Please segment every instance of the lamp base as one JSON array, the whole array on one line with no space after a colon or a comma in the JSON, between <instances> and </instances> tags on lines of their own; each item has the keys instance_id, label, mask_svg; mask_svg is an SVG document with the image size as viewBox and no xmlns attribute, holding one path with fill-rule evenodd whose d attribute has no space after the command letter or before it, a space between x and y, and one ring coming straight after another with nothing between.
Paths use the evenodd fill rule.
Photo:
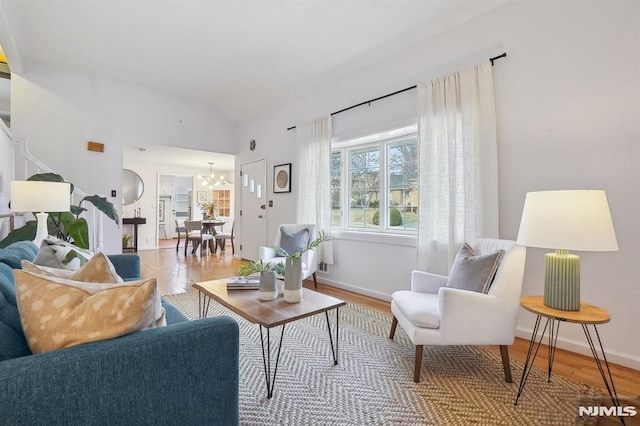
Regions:
<instances>
[{"instance_id":1,"label":"lamp base","mask_svg":"<svg viewBox=\"0 0 640 426\"><path fill-rule=\"evenodd\" d=\"M560 310L569 311L578 311L580 308L580 260L579 256L571 254L566 250L557 250L553 253L547 253L545 256L544 304L549 307Z\"/></svg>"},{"instance_id":2,"label":"lamp base","mask_svg":"<svg viewBox=\"0 0 640 426\"><path fill-rule=\"evenodd\" d=\"M42 242L48 235L48 227L47 223L48 217L48 213L41 212L36 214L37 222L37 227L35 239L33 241L35 245L39 248Z\"/></svg>"}]
</instances>

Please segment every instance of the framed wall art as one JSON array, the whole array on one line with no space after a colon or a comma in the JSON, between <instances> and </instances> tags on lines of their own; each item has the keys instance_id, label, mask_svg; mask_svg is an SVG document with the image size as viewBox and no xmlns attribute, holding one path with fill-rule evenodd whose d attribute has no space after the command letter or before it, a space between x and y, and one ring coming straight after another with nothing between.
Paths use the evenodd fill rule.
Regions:
<instances>
[{"instance_id":1,"label":"framed wall art","mask_svg":"<svg viewBox=\"0 0 640 426\"><path fill-rule=\"evenodd\" d=\"M205 191L197 191L197 202L199 203L203 203L208 201L207 192Z\"/></svg>"},{"instance_id":2,"label":"framed wall art","mask_svg":"<svg viewBox=\"0 0 640 426\"><path fill-rule=\"evenodd\" d=\"M291 192L291 163L282 164L274 166L274 172L273 193L286 193Z\"/></svg>"}]
</instances>

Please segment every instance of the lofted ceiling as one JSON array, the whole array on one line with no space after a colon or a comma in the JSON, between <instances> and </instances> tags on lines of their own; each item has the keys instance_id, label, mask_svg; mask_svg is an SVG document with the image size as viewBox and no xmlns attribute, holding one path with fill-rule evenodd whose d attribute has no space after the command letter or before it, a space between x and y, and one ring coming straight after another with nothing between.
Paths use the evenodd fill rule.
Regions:
<instances>
[{"instance_id":1,"label":"lofted ceiling","mask_svg":"<svg viewBox=\"0 0 640 426\"><path fill-rule=\"evenodd\" d=\"M123 150L123 155L125 164L153 164L156 169L161 172L168 170L173 170L177 167L187 169L194 175L201 174L205 176L209 174L209 162L214 162L213 169L216 175L224 175L228 180L232 180L235 166L235 156L227 154L209 152L172 147L168 147L156 145L142 145L138 146L125 146Z\"/></svg>"},{"instance_id":2,"label":"lofted ceiling","mask_svg":"<svg viewBox=\"0 0 640 426\"><path fill-rule=\"evenodd\" d=\"M311 92L334 80L400 51L507 1L503 0L90 0L0 0L0 10L6 20L10 40L1 40L14 72L28 72L30 65L41 64L69 69L139 85L206 102L233 124L251 119ZM21 71L12 64L12 54Z\"/></svg>"}]
</instances>

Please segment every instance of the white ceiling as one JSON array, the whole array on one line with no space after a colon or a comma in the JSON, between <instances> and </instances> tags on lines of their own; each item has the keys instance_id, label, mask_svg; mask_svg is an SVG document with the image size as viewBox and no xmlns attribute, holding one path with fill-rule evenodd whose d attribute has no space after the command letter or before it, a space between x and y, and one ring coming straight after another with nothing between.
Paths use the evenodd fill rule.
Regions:
<instances>
[{"instance_id":1,"label":"white ceiling","mask_svg":"<svg viewBox=\"0 0 640 426\"><path fill-rule=\"evenodd\" d=\"M27 73L30 65L37 63L69 68L136 84L204 101L233 123L243 122L319 88L334 80L422 41L439 32L507 1L503 0L90 0L0 0L0 6L6 18L16 61ZM11 67L11 51L7 47L8 40L2 40Z\"/></svg>"},{"instance_id":2,"label":"white ceiling","mask_svg":"<svg viewBox=\"0 0 640 426\"><path fill-rule=\"evenodd\" d=\"M213 169L216 175L224 174L228 180L232 180L232 176L235 162L235 156L226 154L216 153L155 145L142 145L138 146L125 146L123 152L124 164L153 164L155 168L161 172L164 170L175 170L176 167L188 169L194 175L200 174L205 175L209 175L209 162L214 162Z\"/></svg>"}]
</instances>

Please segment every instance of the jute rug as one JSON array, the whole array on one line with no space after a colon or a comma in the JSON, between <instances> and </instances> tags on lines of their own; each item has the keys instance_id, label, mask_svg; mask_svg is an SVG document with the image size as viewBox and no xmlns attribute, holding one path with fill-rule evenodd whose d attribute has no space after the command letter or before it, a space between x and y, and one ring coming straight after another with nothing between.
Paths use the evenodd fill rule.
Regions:
<instances>
[{"instance_id":1,"label":"jute rug","mask_svg":"<svg viewBox=\"0 0 640 426\"><path fill-rule=\"evenodd\" d=\"M393 341L387 339L391 317L351 303L340 309L340 342L339 365L333 365L324 314L287 324L272 400L267 398L258 325L251 323L212 301L208 316L225 315L233 317L240 327L240 422L244 425L561 425L588 424L589 419L578 417L578 406L601 394L587 386L556 375L547 384L546 371L533 369L517 407L514 403L522 370L522 363L511 360L514 383L505 383L500 355L482 348L469 346L425 347L421 383L413 383L414 347L400 326ZM191 319L197 319L199 293L193 291L164 297ZM280 333L278 328L271 335L273 348ZM329 317L335 322L335 314Z\"/></svg>"}]
</instances>

